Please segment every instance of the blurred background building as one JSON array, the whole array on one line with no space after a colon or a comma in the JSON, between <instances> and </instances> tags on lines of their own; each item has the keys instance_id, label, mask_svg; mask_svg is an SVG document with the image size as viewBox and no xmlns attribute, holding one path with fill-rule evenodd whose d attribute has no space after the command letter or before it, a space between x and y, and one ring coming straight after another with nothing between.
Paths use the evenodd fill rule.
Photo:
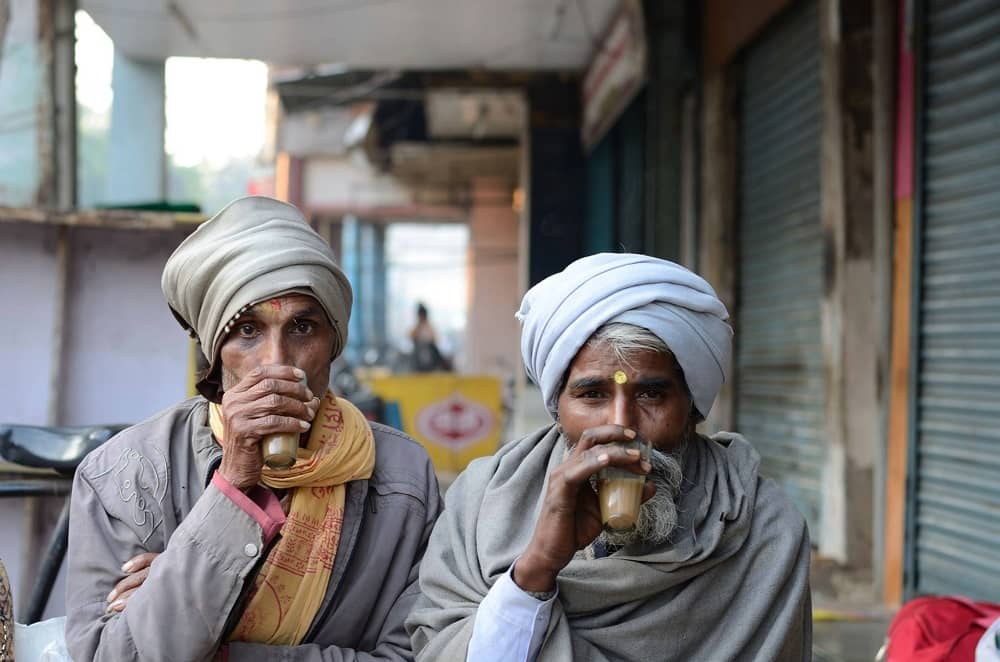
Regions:
<instances>
[{"instance_id":1,"label":"blurred background building","mask_svg":"<svg viewBox=\"0 0 1000 662\"><path fill-rule=\"evenodd\" d=\"M459 374L494 375L510 385L508 437L547 422L538 397L520 369L515 311L526 288L586 253L626 250L674 259L705 275L728 305L737 334L732 376L704 428L740 430L760 449L765 467L805 513L817 554L814 587L820 595L892 605L921 592L949 592L987 599L1000 597L1000 333L1000 123L1000 5L989 0L757 0L745 2L604 0L367 2L127 0L0 0L0 291L5 301L0 422L47 425L134 422L186 396L191 348L162 303L158 278L167 256L196 223L238 194L271 194L300 206L337 252L357 294L347 361L367 369L392 370L407 351L416 302L423 301ZM3 558L22 584L57 507L14 500L0 507Z\"/></svg>"}]
</instances>

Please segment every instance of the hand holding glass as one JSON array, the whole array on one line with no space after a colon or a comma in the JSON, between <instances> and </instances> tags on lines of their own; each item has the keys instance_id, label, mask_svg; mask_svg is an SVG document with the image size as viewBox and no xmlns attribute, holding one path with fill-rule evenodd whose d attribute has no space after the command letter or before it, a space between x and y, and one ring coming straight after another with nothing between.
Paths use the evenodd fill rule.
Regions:
<instances>
[{"instance_id":1,"label":"hand holding glass","mask_svg":"<svg viewBox=\"0 0 1000 662\"><path fill-rule=\"evenodd\" d=\"M623 531L633 528L637 520L642 499L645 476L620 467L605 467L597 473L597 488L602 520L606 530ZM637 437L630 441L616 444L628 449L639 449L641 459L648 462L650 455L650 443Z\"/></svg>"},{"instance_id":2,"label":"hand holding glass","mask_svg":"<svg viewBox=\"0 0 1000 662\"><path fill-rule=\"evenodd\" d=\"M263 463L272 470L288 470L296 463L298 453L300 434L296 433L276 433L264 437L261 444ZM303 377L299 382L308 387L307 378Z\"/></svg>"}]
</instances>

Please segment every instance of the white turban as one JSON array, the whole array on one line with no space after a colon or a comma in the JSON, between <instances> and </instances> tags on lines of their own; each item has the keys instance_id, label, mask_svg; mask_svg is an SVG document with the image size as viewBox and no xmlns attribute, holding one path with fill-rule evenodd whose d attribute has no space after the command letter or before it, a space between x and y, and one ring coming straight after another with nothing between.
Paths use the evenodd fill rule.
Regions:
<instances>
[{"instance_id":1,"label":"white turban","mask_svg":"<svg viewBox=\"0 0 1000 662\"><path fill-rule=\"evenodd\" d=\"M648 329L670 348L683 371L695 405L702 416L707 415L725 379L731 353L732 333L726 308L710 285L697 275L676 263L643 255L602 253L577 260L564 270L541 281L527 292L516 316L522 322L521 353L529 376L540 386L548 412L556 416L560 385L574 357L597 329L606 323L625 323Z\"/></svg>"},{"instance_id":2,"label":"white turban","mask_svg":"<svg viewBox=\"0 0 1000 662\"><path fill-rule=\"evenodd\" d=\"M220 348L232 321L246 308L267 299L292 293L309 294L320 303L334 328L335 344L331 358L339 354L346 342L352 295L351 286L336 262L329 244L314 231L297 207L267 197L248 197L234 201L201 225L181 243L165 264L161 283L168 305L184 327L194 332L211 367L209 378L215 371ZM198 384L199 390L210 399L218 398L218 385L206 379Z\"/></svg>"}]
</instances>

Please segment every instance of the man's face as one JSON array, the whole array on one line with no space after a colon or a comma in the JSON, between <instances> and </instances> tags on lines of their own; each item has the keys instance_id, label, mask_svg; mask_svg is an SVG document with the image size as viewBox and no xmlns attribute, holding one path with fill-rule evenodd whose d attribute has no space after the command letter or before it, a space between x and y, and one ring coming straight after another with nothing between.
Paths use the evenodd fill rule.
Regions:
<instances>
[{"instance_id":1,"label":"man's face","mask_svg":"<svg viewBox=\"0 0 1000 662\"><path fill-rule=\"evenodd\" d=\"M238 319L229 335L223 340L221 352L223 390L229 390L255 368L262 365L284 365L298 367L306 373L309 388L319 397L328 389L330 366L335 339L335 332L322 307L313 297L300 294L290 294L259 303L248 310Z\"/></svg>"},{"instance_id":2,"label":"man's face","mask_svg":"<svg viewBox=\"0 0 1000 662\"><path fill-rule=\"evenodd\" d=\"M695 426L690 397L680 369L672 355L649 350L636 351L627 355L627 361L620 360L607 342L596 345L585 345L571 363L566 382L558 401L559 421L570 445L574 445L586 429L606 424L616 424L633 429L657 449L667 452L680 448Z\"/></svg>"}]
</instances>

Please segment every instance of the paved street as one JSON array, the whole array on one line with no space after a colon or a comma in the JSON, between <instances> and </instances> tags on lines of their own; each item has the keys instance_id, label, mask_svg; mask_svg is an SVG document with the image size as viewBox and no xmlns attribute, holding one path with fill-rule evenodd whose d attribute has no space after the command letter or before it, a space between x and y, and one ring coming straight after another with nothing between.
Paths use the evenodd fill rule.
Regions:
<instances>
[{"instance_id":1,"label":"paved street","mask_svg":"<svg viewBox=\"0 0 1000 662\"><path fill-rule=\"evenodd\" d=\"M872 662L883 643L885 634L889 621L888 617L880 616L870 620L852 621L821 621L814 623L814 643L813 650L815 662Z\"/></svg>"}]
</instances>

